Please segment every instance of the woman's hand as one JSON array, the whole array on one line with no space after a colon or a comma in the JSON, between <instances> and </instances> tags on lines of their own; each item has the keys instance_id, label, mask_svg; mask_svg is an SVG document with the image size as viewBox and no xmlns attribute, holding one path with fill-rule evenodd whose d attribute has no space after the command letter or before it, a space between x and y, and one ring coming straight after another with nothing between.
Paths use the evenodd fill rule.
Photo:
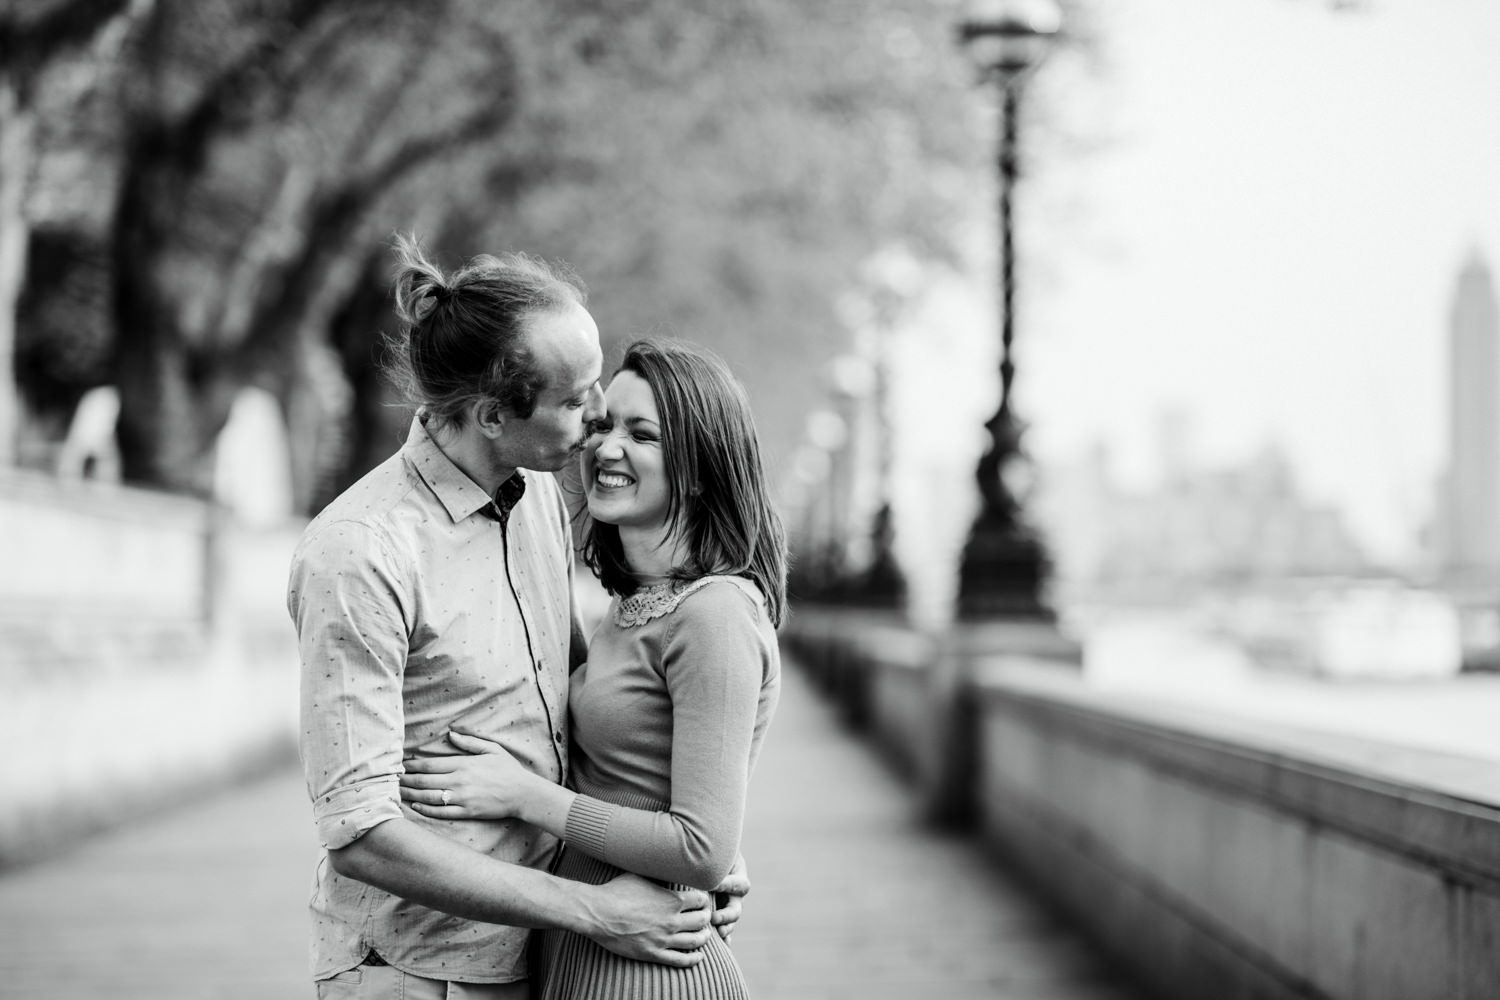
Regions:
<instances>
[{"instance_id":1,"label":"woman's hand","mask_svg":"<svg viewBox=\"0 0 1500 1000\"><path fill-rule=\"evenodd\" d=\"M400 796L418 814L439 819L497 819L514 817L527 818L528 806L538 783L553 788L558 787L527 770L498 743L450 729L448 740L461 754L450 756L415 758L404 761L405 772L400 779Z\"/></svg>"},{"instance_id":2,"label":"woman's hand","mask_svg":"<svg viewBox=\"0 0 1500 1000\"><path fill-rule=\"evenodd\" d=\"M710 921L726 945L730 943L732 935L742 914L742 900L750 891L751 885L744 856L740 854L726 877L713 891L714 911Z\"/></svg>"}]
</instances>

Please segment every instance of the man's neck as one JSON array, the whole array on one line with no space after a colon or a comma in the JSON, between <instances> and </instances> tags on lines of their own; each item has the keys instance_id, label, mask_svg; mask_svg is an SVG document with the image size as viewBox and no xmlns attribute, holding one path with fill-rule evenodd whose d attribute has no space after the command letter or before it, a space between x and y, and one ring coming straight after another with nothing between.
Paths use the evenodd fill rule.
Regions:
<instances>
[{"instance_id":1,"label":"man's neck","mask_svg":"<svg viewBox=\"0 0 1500 1000\"><path fill-rule=\"evenodd\" d=\"M428 431L435 446L458 468L481 488L489 497L494 497L501 484L515 474L516 468L501 465L495 461L491 442L472 428L467 426L459 429L447 428L435 433Z\"/></svg>"}]
</instances>

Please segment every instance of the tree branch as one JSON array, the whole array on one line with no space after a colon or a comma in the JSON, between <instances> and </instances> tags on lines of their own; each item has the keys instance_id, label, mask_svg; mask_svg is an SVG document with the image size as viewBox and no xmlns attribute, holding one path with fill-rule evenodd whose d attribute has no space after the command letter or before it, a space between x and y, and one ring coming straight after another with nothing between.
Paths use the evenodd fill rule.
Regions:
<instances>
[{"instance_id":1,"label":"tree branch","mask_svg":"<svg viewBox=\"0 0 1500 1000\"><path fill-rule=\"evenodd\" d=\"M302 240L303 252L283 268L284 281L249 326L261 335L234 346L231 364L240 371L257 371L287 350L302 331L305 316L318 295L329 268L346 253L346 245L379 199L412 173L441 156L457 154L482 139L492 137L514 114L519 100L514 86L501 87L501 96L481 103L479 109L457 122L409 140L353 178L314 202Z\"/></svg>"},{"instance_id":2,"label":"tree branch","mask_svg":"<svg viewBox=\"0 0 1500 1000\"><path fill-rule=\"evenodd\" d=\"M14 71L18 68L31 68L58 56L68 49L86 45L114 18L131 5L132 0L70 0L54 5L39 17L24 22L14 14L0 18L0 60Z\"/></svg>"},{"instance_id":3,"label":"tree branch","mask_svg":"<svg viewBox=\"0 0 1500 1000\"><path fill-rule=\"evenodd\" d=\"M188 110L171 122L151 120L144 126L156 132L144 146L170 158L182 168L190 170L201 164L212 141L226 134L240 130L254 122L254 116L248 113L264 95L282 93L283 81L267 68L276 66L276 57L292 41L307 32L326 11L339 9L339 0L295 0L276 29L261 32L253 43L229 62L204 88Z\"/></svg>"}]
</instances>

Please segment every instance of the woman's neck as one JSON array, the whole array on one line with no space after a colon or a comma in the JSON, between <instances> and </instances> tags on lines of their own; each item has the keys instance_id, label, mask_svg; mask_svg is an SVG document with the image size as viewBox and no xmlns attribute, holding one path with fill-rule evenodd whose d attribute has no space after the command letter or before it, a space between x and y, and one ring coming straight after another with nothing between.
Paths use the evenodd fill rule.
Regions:
<instances>
[{"instance_id":1,"label":"woman's neck","mask_svg":"<svg viewBox=\"0 0 1500 1000\"><path fill-rule=\"evenodd\" d=\"M621 528L620 539L625 560L637 582L644 586L660 583L668 579L673 569L681 564L682 547L680 537L666 535L663 530L657 529L652 530Z\"/></svg>"}]
</instances>

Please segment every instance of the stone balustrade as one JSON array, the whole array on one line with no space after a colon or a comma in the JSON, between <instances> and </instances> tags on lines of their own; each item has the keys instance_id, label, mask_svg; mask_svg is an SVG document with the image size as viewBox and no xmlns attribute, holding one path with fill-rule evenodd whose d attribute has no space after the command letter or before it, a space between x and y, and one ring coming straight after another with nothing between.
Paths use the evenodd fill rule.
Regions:
<instances>
[{"instance_id":1,"label":"stone balustrade","mask_svg":"<svg viewBox=\"0 0 1500 1000\"><path fill-rule=\"evenodd\" d=\"M1076 669L1003 644L920 636L880 613L798 608L782 635L824 690L912 782L914 796L935 819L966 819L997 853L1159 995L1171 998L1325 998L1339 1000L1475 1000L1500 996L1500 763L1183 708L1091 689Z\"/></svg>"}]
</instances>

